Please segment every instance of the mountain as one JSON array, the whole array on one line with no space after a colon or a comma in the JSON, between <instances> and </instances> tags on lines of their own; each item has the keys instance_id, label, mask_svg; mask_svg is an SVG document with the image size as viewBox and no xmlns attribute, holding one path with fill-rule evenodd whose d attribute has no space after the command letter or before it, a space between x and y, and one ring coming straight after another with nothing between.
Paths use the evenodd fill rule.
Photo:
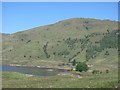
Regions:
<instances>
[{"instance_id":1,"label":"mountain","mask_svg":"<svg viewBox=\"0 0 120 90\"><path fill-rule=\"evenodd\" d=\"M57 23L49 25L37 27L27 30L15 33L8 35L3 35L2 40L2 54L3 64L12 64L33 65L59 65L64 64L69 65L70 62L71 64L74 60L77 62L81 62L85 61L90 64L93 64L95 68L97 66L98 68L103 66L104 67L109 68L109 67L113 68L117 68L118 58L117 60L118 54L118 50L117 37L119 33L118 32L118 23L114 21L106 20L101 20L86 18L71 18L73 19L69 19L57 22Z\"/></svg>"}]
</instances>

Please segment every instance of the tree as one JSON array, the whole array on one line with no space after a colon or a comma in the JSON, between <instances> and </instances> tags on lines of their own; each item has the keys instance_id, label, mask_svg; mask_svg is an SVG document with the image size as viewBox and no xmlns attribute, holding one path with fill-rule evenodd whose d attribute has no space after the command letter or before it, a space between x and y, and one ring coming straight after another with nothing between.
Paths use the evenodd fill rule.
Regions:
<instances>
[{"instance_id":1,"label":"tree","mask_svg":"<svg viewBox=\"0 0 120 90\"><path fill-rule=\"evenodd\" d=\"M107 51L106 50L105 55L109 55L109 52Z\"/></svg>"},{"instance_id":2,"label":"tree","mask_svg":"<svg viewBox=\"0 0 120 90\"><path fill-rule=\"evenodd\" d=\"M76 71L82 72L83 71L87 71L88 69L88 68L87 64L83 62L79 62L76 67Z\"/></svg>"},{"instance_id":3,"label":"tree","mask_svg":"<svg viewBox=\"0 0 120 90\"><path fill-rule=\"evenodd\" d=\"M107 68L106 73L109 73L109 70Z\"/></svg>"},{"instance_id":4,"label":"tree","mask_svg":"<svg viewBox=\"0 0 120 90\"><path fill-rule=\"evenodd\" d=\"M54 55L57 53L53 52L53 56Z\"/></svg>"},{"instance_id":5,"label":"tree","mask_svg":"<svg viewBox=\"0 0 120 90\"><path fill-rule=\"evenodd\" d=\"M76 64L76 60L74 59L72 63L73 66L77 65Z\"/></svg>"}]
</instances>

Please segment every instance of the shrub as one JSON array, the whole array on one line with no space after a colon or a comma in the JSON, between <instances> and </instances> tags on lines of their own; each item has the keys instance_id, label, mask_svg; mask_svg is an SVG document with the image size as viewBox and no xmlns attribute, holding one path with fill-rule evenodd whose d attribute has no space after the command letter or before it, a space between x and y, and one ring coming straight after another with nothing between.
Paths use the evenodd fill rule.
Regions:
<instances>
[{"instance_id":1,"label":"shrub","mask_svg":"<svg viewBox=\"0 0 120 90\"><path fill-rule=\"evenodd\" d=\"M25 43L27 43L31 42L31 40L29 40Z\"/></svg>"},{"instance_id":2,"label":"shrub","mask_svg":"<svg viewBox=\"0 0 120 90\"><path fill-rule=\"evenodd\" d=\"M107 68L106 73L109 73L109 70Z\"/></svg>"},{"instance_id":3,"label":"shrub","mask_svg":"<svg viewBox=\"0 0 120 90\"><path fill-rule=\"evenodd\" d=\"M100 73L99 70L94 70L93 69L92 74L99 74Z\"/></svg>"},{"instance_id":4,"label":"shrub","mask_svg":"<svg viewBox=\"0 0 120 90\"><path fill-rule=\"evenodd\" d=\"M87 63L86 65L84 62L79 62L76 67L76 71L82 72L83 71L87 71L88 69Z\"/></svg>"},{"instance_id":5,"label":"shrub","mask_svg":"<svg viewBox=\"0 0 120 90\"><path fill-rule=\"evenodd\" d=\"M20 40L23 41L23 39Z\"/></svg>"},{"instance_id":6,"label":"shrub","mask_svg":"<svg viewBox=\"0 0 120 90\"><path fill-rule=\"evenodd\" d=\"M77 65L76 64L76 60L74 59L72 63L73 66Z\"/></svg>"},{"instance_id":7,"label":"shrub","mask_svg":"<svg viewBox=\"0 0 120 90\"><path fill-rule=\"evenodd\" d=\"M105 55L109 55L109 52L107 51L106 50Z\"/></svg>"}]
</instances>

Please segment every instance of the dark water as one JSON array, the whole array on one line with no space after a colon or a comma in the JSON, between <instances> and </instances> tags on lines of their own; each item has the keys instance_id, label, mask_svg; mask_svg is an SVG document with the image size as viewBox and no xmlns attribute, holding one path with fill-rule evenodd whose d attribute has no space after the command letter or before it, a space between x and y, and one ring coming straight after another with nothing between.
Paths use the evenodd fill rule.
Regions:
<instances>
[{"instance_id":1,"label":"dark water","mask_svg":"<svg viewBox=\"0 0 120 90\"><path fill-rule=\"evenodd\" d=\"M48 69L35 67L31 67L21 66L13 66L4 65L0 66L2 69L2 71L15 72L19 72L20 73L33 75L40 76L51 76L59 74L57 73L66 72L64 70L52 69Z\"/></svg>"}]
</instances>

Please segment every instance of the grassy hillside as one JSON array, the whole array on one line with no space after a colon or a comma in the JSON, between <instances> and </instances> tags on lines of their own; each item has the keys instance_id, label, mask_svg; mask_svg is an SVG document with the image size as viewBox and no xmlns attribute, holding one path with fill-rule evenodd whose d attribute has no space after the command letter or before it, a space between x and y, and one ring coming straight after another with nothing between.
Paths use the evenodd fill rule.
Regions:
<instances>
[{"instance_id":1,"label":"grassy hillside","mask_svg":"<svg viewBox=\"0 0 120 90\"><path fill-rule=\"evenodd\" d=\"M78 78L75 74L75 77L74 74L62 76L54 75L56 76L32 76L11 72L2 72L3 77L2 82L3 80L3 87L26 88L45 88L43 87L52 88L102 88L112 88L117 86L118 84L118 29L118 23L113 21L107 20L99 20L86 18L74 18L72 19L64 20L56 23L54 24L38 27L23 31L12 34L2 34L2 58L3 64L14 64L27 65L31 65L38 66L36 65L45 66L55 66L72 67L72 63L75 61L76 62L86 62L89 66L90 64L89 69L87 72L81 72L82 78ZM95 74L94 74L90 71L100 71Z\"/></svg>"},{"instance_id":2,"label":"grassy hillside","mask_svg":"<svg viewBox=\"0 0 120 90\"><path fill-rule=\"evenodd\" d=\"M55 65L53 64L57 65L60 64L56 62L63 62L66 64L68 64L75 60L78 62L81 61L86 61L89 63L97 62L106 63L117 64L117 54L118 56L117 49L118 49L117 44L117 32L118 28L117 26L117 22L106 20L102 20L79 18L74 18L72 19L64 20L56 23L54 24L38 27L23 31L8 35L3 35L3 40L2 44L3 44L2 50L3 54L3 64L16 64L35 65L43 65L42 61L51 62L48 64ZM52 63L53 61L57 63Z\"/></svg>"}]
</instances>

